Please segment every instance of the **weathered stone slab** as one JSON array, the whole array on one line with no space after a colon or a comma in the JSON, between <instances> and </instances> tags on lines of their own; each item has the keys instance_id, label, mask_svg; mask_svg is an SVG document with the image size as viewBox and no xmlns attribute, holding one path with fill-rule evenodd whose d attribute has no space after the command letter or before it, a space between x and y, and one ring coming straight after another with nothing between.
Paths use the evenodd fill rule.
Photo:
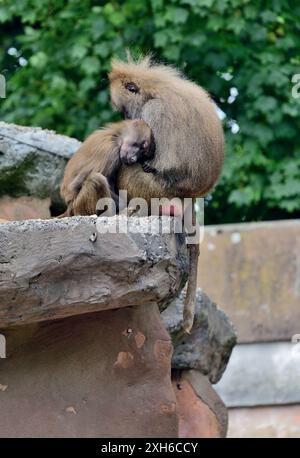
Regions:
<instances>
[{"instance_id":1,"label":"weathered stone slab","mask_svg":"<svg viewBox=\"0 0 300 458\"><path fill-rule=\"evenodd\" d=\"M117 437L125 438L147 437L178 437L178 425L176 400L170 379L172 346L170 338L161 323L158 308L154 303L79 316L5 329L0 331L5 334L7 342L7 359L0 359L0 437Z\"/></svg>"},{"instance_id":2,"label":"weathered stone slab","mask_svg":"<svg viewBox=\"0 0 300 458\"><path fill-rule=\"evenodd\" d=\"M227 368L220 382L215 385L215 389L228 407L236 407L266 405L292 404L300 402L300 343L278 342L274 343L246 344L237 345L234 349Z\"/></svg>"},{"instance_id":3,"label":"weathered stone slab","mask_svg":"<svg viewBox=\"0 0 300 458\"><path fill-rule=\"evenodd\" d=\"M162 318L167 330L170 332L175 347L172 362L172 367L178 369L195 369L208 376L212 383L216 383L221 377L226 367L233 348L236 342L236 336L235 331L231 323L225 314L209 299L207 295L198 289L194 324L190 335L182 333L182 316L185 292L181 292L180 294L167 309L163 311Z\"/></svg>"},{"instance_id":4,"label":"weathered stone slab","mask_svg":"<svg viewBox=\"0 0 300 458\"><path fill-rule=\"evenodd\" d=\"M169 227L169 218L156 219L158 217L141 218L118 216L120 217L100 218L99 227L101 231L113 229L115 222L128 223L128 233L99 233L95 241L91 242L91 235L96 233L96 217L78 217L48 220L36 220L8 223L0 225L0 327L59 318L85 313L148 303L158 303L162 309L174 298L185 282L187 267L186 245L183 237L173 233L165 234ZM161 223L161 233L153 234L149 222Z\"/></svg>"},{"instance_id":5,"label":"weathered stone slab","mask_svg":"<svg viewBox=\"0 0 300 458\"><path fill-rule=\"evenodd\" d=\"M239 342L247 342L281 340L290 340L293 335L300 332L300 220L229 225L210 227L205 227L205 237L201 247L198 284L212 299L218 303L233 322L237 329Z\"/></svg>"}]
</instances>

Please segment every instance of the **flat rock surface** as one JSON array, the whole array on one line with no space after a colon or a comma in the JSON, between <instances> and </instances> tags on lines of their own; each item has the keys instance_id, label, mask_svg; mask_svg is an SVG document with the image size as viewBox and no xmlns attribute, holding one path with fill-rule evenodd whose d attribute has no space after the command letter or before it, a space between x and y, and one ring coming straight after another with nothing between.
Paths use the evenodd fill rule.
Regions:
<instances>
[{"instance_id":1,"label":"flat rock surface","mask_svg":"<svg viewBox=\"0 0 300 458\"><path fill-rule=\"evenodd\" d=\"M148 303L157 303L163 309L182 287L186 279L187 261L184 237L168 232L170 219L154 217L146 218L128 218L120 216L108 218L78 217L47 220L32 220L2 224L0 228L0 327L59 318L85 313ZM112 233L119 222L124 230L128 226L127 233ZM150 223L159 223L161 232L155 234ZM95 233L97 239L92 241Z\"/></svg>"}]
</instances>

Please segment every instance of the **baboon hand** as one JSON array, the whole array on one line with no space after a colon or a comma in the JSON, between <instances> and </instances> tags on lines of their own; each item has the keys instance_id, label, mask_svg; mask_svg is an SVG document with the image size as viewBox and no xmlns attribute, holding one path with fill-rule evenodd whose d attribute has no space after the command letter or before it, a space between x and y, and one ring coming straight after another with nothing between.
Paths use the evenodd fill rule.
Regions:
<instances>
[{"instance_id":1,"label":"baboon hand","mask_svg":"<svg viewBox=\"0 0 300 458\"><path fill-rule=\"evenodd\" d=\"M148 161L145 161L142 165L143 171L146 173L156 173L156 169L151 166Z\"/></svg>"}]
</instances>

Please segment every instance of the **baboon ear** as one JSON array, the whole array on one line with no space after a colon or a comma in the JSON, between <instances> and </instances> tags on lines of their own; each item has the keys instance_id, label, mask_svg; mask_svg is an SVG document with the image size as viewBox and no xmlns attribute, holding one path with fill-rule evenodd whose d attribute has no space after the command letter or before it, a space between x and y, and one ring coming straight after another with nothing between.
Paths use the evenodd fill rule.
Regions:
<instances>
[{"instance_id":1,"label":"baboon ear","mask_svg":"<svg viewBox=\"0 0 300 458\"><path fill-rule=\"evenodd\" d=\"M139 87L134 83L132 82L129 82L125 83L124 87L129 91L135 94L139 93L140 91Z\"/></svg>"}]
</instances>

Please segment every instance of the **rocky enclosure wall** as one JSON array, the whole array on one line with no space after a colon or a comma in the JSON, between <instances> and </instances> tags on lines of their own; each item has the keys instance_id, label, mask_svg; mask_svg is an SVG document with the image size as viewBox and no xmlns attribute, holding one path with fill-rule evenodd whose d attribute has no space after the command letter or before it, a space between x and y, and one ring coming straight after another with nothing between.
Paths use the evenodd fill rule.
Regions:
<instances>
[{"instance_id":1,"label":"rocky enclosure wall","mask_svg":"<svg viewBox=\"0 0 300 458\"><path fill-rule=\"evenodd\" d=\"M0 225L0 332L6 338L7 358L0 361L0 408L5 414L0 417L0 435L12 437L67 437L172 437L185 436L218 437L226 435L227 417L225 406L209 384L219 380L225 368L235 341L235 335L229 320L199 291L194 328L190 336L182 336L180 331L183 295L175 298L186 280L187 256L184 238L175 234L154 234L147 232L147 223L154 218L128 218L129 232L125 234L100 233L95 240L95 217L79 217L73 218L14 222ZM114 219L120 220L125 217L100 218L101 232L109 229ZM163 226L169 223L169 218L156 219ZM171 333L175 347L172 359L172 342L166 329ZM174 372L174 382L171 386L171 365ZM158 310L164 310L162 321Z\"/></svg>"},{"instance_id":2,"label":"rocky enclosure wall","mask_svg":"<svg viewBox=\"0 0 300 458\"><path fill-rule=\"evenodd\" d=\"M226 407L210 385L221 379L236 339L234 330L228 319L202 291L198 291L195 322L190 335L182 335L181 327L184 293L180 292L187 278L187 256L184 238L171 232L155 234L146 230L154 220L162 228L170 223L169 218L103 218L98 221L104 233L96 235L96 219L91 216L62 219L20 221L0 225L0 334L6 338L6 358L0 360L0 408L5 414L0 416L0 436L8 437L225 437L227 428ZM28 128L0 123L0 182L1 202L5 204L11 219L28 217L27 206L35 216L47 216L49 204L58 210L61 204L58 189L66 161L81 143L76 140L36 128ZM127 233L109 234L109 228L121 221L129 225Z\"/></svg>"}]
</instances>

